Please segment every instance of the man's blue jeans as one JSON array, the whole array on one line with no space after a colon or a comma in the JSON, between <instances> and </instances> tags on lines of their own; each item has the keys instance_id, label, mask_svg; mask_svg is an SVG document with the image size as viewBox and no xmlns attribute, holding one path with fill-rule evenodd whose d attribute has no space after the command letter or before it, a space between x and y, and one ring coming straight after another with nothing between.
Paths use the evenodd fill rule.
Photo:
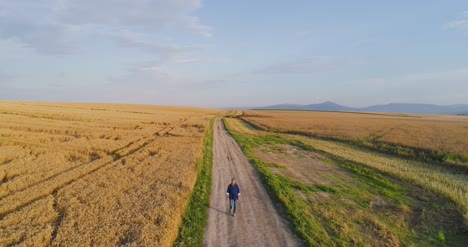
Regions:
<instances>
[{"instance_id":1,"label":"man's blue jeans","mask_svg":"<svg viewBox=\"0 0 468 247\"><path fill-rule=\"evenodd\" d=\"M233 210L233 214L234 214L236 213L237 201L236 199L230 199L230 210L234 209Z\"/></svg>"}]
</instances>

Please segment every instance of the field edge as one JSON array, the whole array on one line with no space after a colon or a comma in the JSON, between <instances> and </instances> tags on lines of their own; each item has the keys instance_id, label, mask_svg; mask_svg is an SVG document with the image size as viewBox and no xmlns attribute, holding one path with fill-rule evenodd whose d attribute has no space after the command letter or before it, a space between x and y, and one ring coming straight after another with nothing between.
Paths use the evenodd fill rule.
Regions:
<instances>
[{"instance_id":1,"label":"field edge","mask_svg":"<svg viewBox=\"0 0 468 247\"><path fill-rule=\"evenodd\" d=\"M375 135L370 135L363 138L359 138L339 136L329 136L309 133L304 131L294 130L281 130L262 125L252 120L248 119L243 115L237 117L251 126L255 129L272 133L289 134L297 135L325 140L334 141L352 145L369 150L401 157L418 161L431 162L447 166L453 169L457 169L462 172L466 172L468 168L468 154L462 153L456 153L447 151L426 149L427 148L422 148L382 141L380 141L381 136Z\"/></svg>"},{"instance_id":2,"label":"field edge","mask_svg":"<svg viewBox=\"0 0 468 247\"><path fill-rule=\"evenodd\" d=\"M197 180L192 194L188 200L188 204L182 219L177 238L173 245L174 246L203 246L203 240L204 232L207 225L208 215L208 210L211 191L213 154L212 155L213 141L213 127L215 118L214 117L210 119L209 127L204 137L203 158L197 161Z\"/></svg>"}]
</instances>

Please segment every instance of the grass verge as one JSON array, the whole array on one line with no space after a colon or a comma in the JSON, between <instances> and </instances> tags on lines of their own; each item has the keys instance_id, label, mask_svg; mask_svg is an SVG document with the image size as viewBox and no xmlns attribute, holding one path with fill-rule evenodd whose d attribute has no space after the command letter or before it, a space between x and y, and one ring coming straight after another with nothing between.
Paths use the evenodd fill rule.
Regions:
<instances>
[{"instance_id":1,"label":"grass verge","mask_svg":"<svg viewBox=\"0 0 468 247\"><path fill-rule=\"evenodd\" d=\"M203 246L203 238L205 229L207 225L208 211L210 200L212 177L212 164L213 156L212 152L213 144L213 130L214 118L210 120L210 125L205 135L204 140L203 158L197 164L197 179L193 193L191 196L180 227L178 237L173 246Z\"/></svg>"}]
</instances>

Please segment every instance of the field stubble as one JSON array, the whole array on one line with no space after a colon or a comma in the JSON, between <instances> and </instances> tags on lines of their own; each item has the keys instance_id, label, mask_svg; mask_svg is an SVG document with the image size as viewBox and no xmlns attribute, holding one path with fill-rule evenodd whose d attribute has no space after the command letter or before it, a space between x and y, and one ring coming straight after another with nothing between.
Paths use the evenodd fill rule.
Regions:
<instances>
[{"instance_id":1,"label":"field stubble","mask_svg":"<svg viewBox=\"0 0 468 247\"><path fill-rule=\"evenodd\" d=\"M196 160L202 157L203 137L211 116L218 112L201 109L128 105L80 104L0 102L0 245L77 245L157 245L168 246L175 240L182 215L196 179Z\"/></svg>"},{"instance_id":2,"label":"field stubble","mask_svg":"<svg viewBox=\"0 0 468 247\"><path fill-rule=\"evenodd\" d=\"M358 113L318 112L294 111L246 111L242 118L264 129L268 130L293 133L319 137L334 138L345 140L353 140L375 146L382 150L391 151L398 154L419 155L414 153L420 150L427 151L419 156L433 155L435 159L443 159L450 158L458 162L464 163L468 168L468 117L462 116L422 115L390 114ZM393 147L385 144L395 145Z\"/></svg>"}]
</instances>

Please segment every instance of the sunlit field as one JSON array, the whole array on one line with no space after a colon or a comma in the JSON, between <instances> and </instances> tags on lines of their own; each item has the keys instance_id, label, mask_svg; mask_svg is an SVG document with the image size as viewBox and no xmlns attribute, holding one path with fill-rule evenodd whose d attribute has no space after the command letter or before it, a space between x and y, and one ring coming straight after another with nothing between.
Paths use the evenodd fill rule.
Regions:
<instances>
[{"instance_id":1,"label":"sunlit field","mask_svg":"<svg viewBox=\"0 0 468 247\"><path fill-rule=\"evenodd\" d=\"M359 138L372 133L379 128L386 128L408 126L408 130L399 133L406 133L407 138L400 142L408 145L413 130L424 129L424 126L432 126L432 130L417 138L427 138L426 143L454 130L444 126L459 126L461 132L466 124L461 117L422 117L420 129L414 117L406 116L388 116L342 113L247 111L243 116L237 114L225 119L225 124L243 150L262 175L265 186L271 188L271 196L281 203L297 233L311 245L356 245L389 246L413 245L428 246L440 245L461 246L468 240L466 233L468 226L468 177L463 167L453 166L433 161L425 161L388 153L373 149L354 141L343 141L343 137ZM452 141L446 139L446 146L455 148L457 143L466 141L454 135ZM399 118L410 118L410 125L404 125L404 121ZM352 127L346 127L345 123L351 116ZM356 129L360 136L352 134L352 129ZM451 151L466 150L463 146ZM322 123L328 118L332 120L327 124ZM322 124L323 130L314 127ZM375 118L374 123L366 118ZM389 122L385 122L385 118L391 118Z\"/></svg>"},{"instance_id":2,"label":"sunlit field","mask_svg":"<svg viewBox=\"0 0 468 247\"><path fill-rule=\"evenodd\" d=\"M196 180L196 161L202 157L203 138L211 117L217 111L192 108L147 106L139 105L79 104L0 102L0 246L17 244L38 246L59 245L72 245L119 246L127 244L168 246L175 240L182 216Z\"/></svg>"},{"instance_id":3,"label":"sunlit field","mask_svg":"<svg viewBox=\"0 0 468 247\"><path fill-rule=\"evenodd\" d=\"M423 156L428 160L446 160L458 163L468 163L468 116L420 115L394 114L356 113L322 112L294 111L246 111L243 118L261 128L268 130L301 134L313 136L353 141L379 149L409 156Z\"/></svg>"}]
</instances>

